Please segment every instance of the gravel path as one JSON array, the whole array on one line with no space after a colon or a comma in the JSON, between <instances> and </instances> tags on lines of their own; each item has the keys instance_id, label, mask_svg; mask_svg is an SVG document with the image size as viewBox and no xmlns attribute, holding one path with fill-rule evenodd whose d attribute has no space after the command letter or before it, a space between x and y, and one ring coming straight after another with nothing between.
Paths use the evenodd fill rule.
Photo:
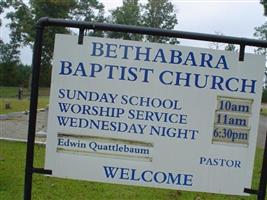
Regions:
<instances>
[{"instance_id":1,"label":"gravel path","mask_svg":"<svg viewBox=\"0 0 267 200\"><path fill-rule=\"evenodd\" d=\"M8 138L17 139L27 140L28 128L28 124L29 114L27 113L10 113L12 114L4 115L0 115L0 137L4 138ZM41 111L37 113L37 121L36 132L38 132L44 130L46 122L47 114L45 111ZM43 137L38 137L38 134L36 137L36 141L44 141Z\"/></svg>"},{"instance_id":2,"label":"gravel path","mask_svg":"<svg viewBox=\"0 0 267 200\"><path fill-rule=\"evenodd\" d=\"M12 113L8 115L0 115L0 137L5 138L19 139L23 139L26 140L27 138L28 126L28 120L29 116L28 114L20 113ZM257 142L257 146L262 148L264 147L267 129L267 117L263 116L260 116L259 126L258 133L259 131ZM41 131L45 129L46 124L47 112L45 111L39 111L37 114L37 123L36 132L43 132ZM44 141L44 137L42 137L42 135L37 134L36 137L36 141Z\"/></svg>"}]
</instances>

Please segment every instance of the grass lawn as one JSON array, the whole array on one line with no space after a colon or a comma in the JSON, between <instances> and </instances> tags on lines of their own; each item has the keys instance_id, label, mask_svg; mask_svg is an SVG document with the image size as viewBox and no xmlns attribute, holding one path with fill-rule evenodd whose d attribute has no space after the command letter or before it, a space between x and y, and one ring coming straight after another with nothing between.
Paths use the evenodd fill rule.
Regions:
<instances>
[{"instance_id":1,"label":"grass lawn","mask_svg":"<svg viewBox=\"0 0 267 200\"><path fill-rule=\"evenodd\" d=\"M265 116L267 116L267 108L266 107L261 109L261 114Z\"/></svg>"},{"instance_id":2,"label":"grass lawn","mask_svg":"<svg viewBox=\"0 0 267 200\"><path fill-rule=\"evenodd\" d=\"M28 88L23 88L23 93L24 97L22 101L17 99L17 95L19 87L4 87L0 86L0 114L4 114L13 112L17 112L29 110L29 98L30 92ZM42 108L47 106L49 102L49 98L50 90L49 88L39 88L39 93L38 108ZM267 108L262 108L261 113L263 115L267 116ZM11 109L5 109L5 105L6 103L10 103L11 107Z\"/></svg>"},{"instance_id":3,"label":"grass lawn","mask_svg":"<svg viewBox=\"0 0 267 200\"><path fill-rule=\"evenodd\" d=\"M163 189L157 189L141 187L117 185L82 181L77 181L66 179L62 179L45 176L37 174L34 174L33 183L33 193L32 200L46 200L50 199L55 200L85 200L89 199L96 200L173 200L193 200L197 199L202 200L256 200L255 196L244 197L201 193L189 192L185 192ZM7 200L12 200L23 199L24 170L25 162L25 158L26 144L23 143L0 141L0 199ZM263 154L263 149L257 149L254 171L253 184L253 188L257 188L258 185L261 166L261 161ZM44 147L40 146L35 146L35 167L43 167L44 163Z\"/></svg>"},{"instance_id":4,"label":"grass lawn","mask_svg":"<svg viewBox=\"0 0 267 200\"><path fill-rule=\"evenodd\" d=\"M13 112L17 112L28 111L29 109L30 99L29 101L30 92L28 88L23 88L23 99L18 101L17 97L18 87L0 87L0 114L4 114ZM49 95L50 89L48 88L39 88L38 108L43 108L47 106L49 102ZM9 103L11 108L9 109L5 109L5 104Z\"/></svg>"},{"instance_id":5,"label":"grass lawn","mask_svg":"<svg viewBox=\"0 0 267 200\"><path fill-rule=\"evenodd\" d=\"M0 114L5 114L13 112L19 112L29 110L29 106L30 100L27 98L22 99L24 100L19 100L15 98L0 98ZM49 97L47 96L42 96L38 98L38 108L43 108L47 106L49 102ZM261 111L261 115L267 116L267 108L262 108ZM6 103L10 103L11 107L11 109L5 109L5 105Z\"/></svg>"},{"instance_id":6,"label":"grass lawn","mask_svg":"<svg viewBox=\"0 0 267 200\"><path fill-rule=\"evenodd\" d=\"M0 98L17 98L18 91L19 87L4 87L0 86ZM50 89L48 88L39 88L39 96L49 96ZM30 96L30 90L27 88L23 88L23 94L25 98L26 96L26 98Z\"/></svg>"},{"instance_id":7,"label":"grass lawn","mask_svg":"<svg viewBox=\"0 0 267 200\"><path fill-rule=\"evenodd\" d=\"M0 114L4 114L14 112L18 112L27 111L29 110L30 100L27 98L25 98L21 100L19 100L15 98L0 98ZM38 108L43 108L47 106L49 102L49 97L45 97L45 96L43 97L39 97L38 100ZM5 104L8 103L9 103L11 107L10 109L5 109Z\"/></svg>"}]
</instances>

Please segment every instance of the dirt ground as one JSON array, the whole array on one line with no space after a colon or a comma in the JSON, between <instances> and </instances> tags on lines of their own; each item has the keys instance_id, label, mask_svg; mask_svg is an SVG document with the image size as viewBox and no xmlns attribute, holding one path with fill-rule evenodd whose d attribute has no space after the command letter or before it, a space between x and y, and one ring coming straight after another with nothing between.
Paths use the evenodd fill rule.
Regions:
<instances>
[{"instance_id":1,"label":"dirt ground","mask_svg":"<svg viewBox=\"0 0 267 200\"><path fill-rule=\"evenodd\" d=\"M5 138L17 139L26 140L27 138L28 130L28 126L29 114L27 113L11 113L7 115L0 115L0 137ZM37 113L36 132L38 133L39 132L44 130L46 125L47 112L43 111ZM36 141L43 141L43 137L39 137L37 133L36 137Z\"/></svg>"}]
</instances>

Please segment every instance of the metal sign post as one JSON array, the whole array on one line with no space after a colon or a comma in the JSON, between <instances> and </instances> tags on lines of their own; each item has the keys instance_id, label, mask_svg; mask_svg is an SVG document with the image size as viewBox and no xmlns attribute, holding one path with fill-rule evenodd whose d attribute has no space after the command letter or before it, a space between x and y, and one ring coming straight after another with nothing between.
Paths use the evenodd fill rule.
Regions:
<instances>
[{"instance_id":1,"label":"metal sign post","mask_svg":"<svg viewBox=\"0 0 267 200\"><path fill-rule=\"evenodd\" d=\"M267 178L267 130L266 132L265 147L264 149L263 160L261 174L260 183L257 195L258 195L258 200L264 200L266 195Z\"/></svg>"},{"instance_id":2,"label":"metal sign post","mask_svg":"<svg viewBox=\"0 0 267 200\"><path fill-rule=\"evenodd\" d=\"M84 30L89 29L106 31L110 31L132 33L151 35L164 36L196 40L227 43L236 44L240 46L239 61L244 61L245 46L253 46L267 48L267 41L258 40L234 37L197 33L179 31L169 30L164 30L155 28L151 28L132 26L125 25L109 24L86 22L82 22L44 17L39 20L36 26L36 38L34 48L32 66L33 64L32 76L31 95L30 112L29 121L28 138L26 162L25 176L24 195L24 200L31 200L32 184L32 177L33 173L46 174L52 174L51 170L40 168L36 168L33 166L35 133L36 129L36 114L38 98L38 93L40 70L42 50L43 31L46 26L56 26L74 28L79 28L78 44L83 44L83 38ZM258 196L258 200L264 200L266 193L267 171L267 141L266 139L260 184L258 190L244 189L244 193L257 194Z\"/></svg>"}]
</instances>

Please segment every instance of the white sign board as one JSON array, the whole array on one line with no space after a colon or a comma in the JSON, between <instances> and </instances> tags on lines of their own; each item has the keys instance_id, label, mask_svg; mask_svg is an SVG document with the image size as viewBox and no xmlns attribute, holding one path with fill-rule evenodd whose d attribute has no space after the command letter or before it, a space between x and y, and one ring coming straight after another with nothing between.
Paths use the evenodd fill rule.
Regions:
<instances>
[{"instance_id":1,"label":"white sign board","mask_svg":"<svg viewBox=\"0 0 267 200\"><path fill-rule=\"evenodd\" d=\"M238 62L238 53L165 44L161 44L90 37L84 37L83 45L78 45L78 36L64 35L56 35L54 54L48 125L48 134L46 152L46 168L52 170L53 176L121 184L136 185L182 190L244 195L244 188L250 188L256 144L265 57L246 54L244 62Z\"/></svg>"}]
</instances>

